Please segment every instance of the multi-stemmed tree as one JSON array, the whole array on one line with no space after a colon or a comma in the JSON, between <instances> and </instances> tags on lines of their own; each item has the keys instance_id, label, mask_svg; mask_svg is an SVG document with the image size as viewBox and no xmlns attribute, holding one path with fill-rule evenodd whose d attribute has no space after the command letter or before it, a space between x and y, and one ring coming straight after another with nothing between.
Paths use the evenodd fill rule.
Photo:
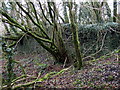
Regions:
<instances>
[{"instance_id":1,"label":"multi-stemmed tree","mask_svg":"<svg viewBox=\"0 0 120 90\"><path fill-rule=\"evenodd\" d=\"M15 45L19 39L25 35L28 35L32 37L45 49L55 58L56 62L58 62L65 63L63 62L69 63L70 61L70 59L66 49L63 41L62 34L61 30L62 30L60 23L60 19L62 19L56 6L55 2L49 2L43 3L39 1L38 2L37 4L36 4L32 2L29 2L24 5L23 5L19 2L15 2L10 3L11 6L9 10L5 11L5 4L4 7L4 8L0 10L0 12L2 16L2 21L9 24L12 30L13 31L11 31L7 29L9 33L7 34L10 34L6 37L3 38L11 40L15 41L13 45ZM81 65L82 67L82 62L80 52L78 40L78 33L76 32L77 28L74 21L76 20L71 18L75 17L75 13L73 14L72 14L74 11L73 12L70 5L67 1L68 7L69 5L70 17L71 25L71 29L73 32L73 40L75 44L75 48L76 52L77 60L81 60L79 63L78 68L80 69ZM35 30L33 30L33 27L35 27ZM4 24L7 26L9 25ZM52 29L48 28L51 27ZM75 28L75 33L74 31ZM2 3L4 4L6 3Z\"/></svg>"}]
</instances>

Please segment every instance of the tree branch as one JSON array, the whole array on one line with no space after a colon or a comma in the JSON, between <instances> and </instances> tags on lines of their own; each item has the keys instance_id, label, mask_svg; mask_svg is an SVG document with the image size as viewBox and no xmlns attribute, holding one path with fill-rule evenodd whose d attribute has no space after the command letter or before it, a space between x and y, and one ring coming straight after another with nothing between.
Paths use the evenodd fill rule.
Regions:
<instances>
[{"instance_id":1,"label":"tree branch","mask_svg":"<svg viewBox=\"0 0 120 90\"><path fill-rule=\"evenodd\" d=\"M40 24L39 21L36 10L34 5L33 2L30 2L34 10L34 13L38 24Z\"/></svg>"},{"instance_id":2,"label":"tree branch","mask_svg":"<svg viewBox=\"0 0 120 90\"><path fill-rule=\"evenodd\" d=\"M44 30L42 26L41 26L37 23L36 23L28 12L23 9L23 6L22 8L19 2L16 2L16 3L19 7L19 9L20 7L22 11L27 15L28 15L28 16L33 23L35 25L40 28L41 32L43 32L43 33L46 37L47 39L51 39L49 37Z\"/></svg>"},{"instance_id":3,"label":"tree branch","mask_svg":"<svg viewBox=\"0 0 120 90\"><path fill-rule=\"evenodd\" d=\"M44 17L49 23L51 25L53 25L47 17L46 17L43 9L40 1L39 0L39 5L41 9L42 13Z\"/></svg>"}]
</instances>

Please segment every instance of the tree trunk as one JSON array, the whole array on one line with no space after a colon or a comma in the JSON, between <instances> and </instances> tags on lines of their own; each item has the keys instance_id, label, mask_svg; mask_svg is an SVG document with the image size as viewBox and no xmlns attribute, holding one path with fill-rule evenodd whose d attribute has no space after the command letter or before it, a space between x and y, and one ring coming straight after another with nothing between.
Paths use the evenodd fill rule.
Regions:
<instances>
[{"instance_id":1,"label":"tree trunk","mask_svg":"<svg viewBox=\"0 0 120 90\"><path fill-rule=\"evenodd\" d=\"M114 0L113 5L113 22L116 22L117 14L117 0Z\"/></svg>"},{"instance_id":2,"label":"tree trunk","mask_svg":"<svg viewBox=\"0 0 120 90\"><path fill-rule=\"evenodd\" d=\"M72 8L73 3L71 2L69 2L69 13L71 24L71 28L73 39L75 50L77 63L77 69L81 69L82 65L82 59L80 49L80 43L78 37L78 29L76 23L75 25L75 20L74 19L75 13L73 13Z\"/></svg>"},{"instance_id":3,"label":"tree trunk","mask_svg":"<svg viewBox=\"0 0 120 90\"><path fill-rule=\"evenodd\" d=\"M100 2L91 2L93 9L95 13L97 19L97 23L102 23L103 21L101 9L103 5L104 4L100 4Z\"/></svg>"},{"instance_id":4,"label":"tree trunk","mask_svg":"<svg viewBox=\"0 0 120 90\"><path fill-rule=\"evenodd\" d=\"M65 21L64 19L64 23L69 23L69 21L67 11L67 5L68 3L63 1L63 5L64 11L63 12Z\"/></svg>"},{"instance_id":5,"label":"tree trunk","mask_svg":"<svg viewBox=\"0 0 120 90\"><path fill-rule=\"evenodd\" d=\"M118 4L118 23L120 23L120 1Z\"/></svg>"},{"instance_id":6,"label":"tree trunk","mask_svg":"<svg viewBox=\"0 0 120 90\"><path fill-rule=\"evenodd\" d=\"M63 40L60 26L58 22L59 20L58 19L59 15L58 17L59 14L58 11L54 2L52 2L53 4L53 10L55 11L51 18L54 24L53 28L54 26L54 32L53 30L54 34L53 32L55 42L54 40L53 43L54 41L56 45L58 50L56 50L58 51L52 54L53 56L54 58L55 56L56 62L59 62L64 63L66 58L67 60L67 64L69 61L69 59L66 48L65 47Z\"/></svg>"}]
</instances>

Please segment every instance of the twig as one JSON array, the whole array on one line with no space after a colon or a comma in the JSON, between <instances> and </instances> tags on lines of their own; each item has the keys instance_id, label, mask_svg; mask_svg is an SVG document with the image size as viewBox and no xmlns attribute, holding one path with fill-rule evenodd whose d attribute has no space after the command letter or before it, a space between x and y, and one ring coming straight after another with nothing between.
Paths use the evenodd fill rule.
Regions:
<instances>
[{"instance_id":1,"label":"twig","mask_svg":"<svg viewBox=\"0 0 120 90\"><path fill-rule=\"evenodd\" d=\"M64 62L63 69L65 67L67 59L67 57L66 57Z\"/></svg>"},{"instance_id":2,"label":"twig","mask_svg":"<svg viewBox=\"0 0 120 90\"><path fill-rule=\"evenodd\" d=\"M21 37L17 42L14 48L15 49L20 41L21 41L26 34L26 33L22 36Z\"/></svg>"},{"instance_id":3,"label":"twig","mask_svg":"<svg viewBox=\"0 0 120 90\"><path fill-rule=\"evenodd\" d=\"M39 72L36 80L34 84L34 89L36 86L37 80L38 80L41 74L41 72Z\"/></svg>"},{"instance_id":4,"label":"twig","mask_svg":"<svg viewBox=\"0 0 120 90\"><path fill-rule=\"evenodd\" d=\"M114 28L109 27L110 29L111 30L115 32L120 34L120 32L113 29Z\"/></svg>"},{"instance_id":5,"label":"twig","mask_svg":"<svg viewBox=\"0 0 120 90\"><path fill-rule=\"evenodd\" d=\"M119 62L119 58L120 60L119 55L117 52L117 55L115 55L118 62Z\"/></svg>"},{"instance_id":6,"label":"twig","mask_svg":"<svg viewBox=\"0 0 120 90\"><path fill-rule=\"evenodd\" d=\"M23 76L26 78L19 79L15 81L13 81L13 85L18 82L20 82L30 78L33 79L31 78L36 79L36 77L28 75Z\"/></svg>"}]
</instances>

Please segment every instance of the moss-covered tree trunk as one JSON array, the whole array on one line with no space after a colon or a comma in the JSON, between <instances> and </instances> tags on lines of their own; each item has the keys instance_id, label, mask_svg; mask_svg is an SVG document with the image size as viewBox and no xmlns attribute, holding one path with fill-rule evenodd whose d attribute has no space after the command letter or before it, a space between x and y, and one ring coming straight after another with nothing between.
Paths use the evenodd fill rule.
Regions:
<instances>
[{"instance_id":1,"label":"moss-covered tree trunk","mask_svg":"<svg viewBox=\"0 0 120 90\"><path fill-rule=\"evenodd\" d=\"M74 19L75 14L73 10L72 11L73 6L73 2L69 2L69 13L71 25L71 28L73 39L75 49L77 64L76 62L77 66L77 69L81 69L82 65L82 58L80 50L80 43L78 37L78 29Z\"/></svg>"},{"instance_id":2,"label":"moss-covered tree trunk","mask_svg":"<svg viewBox=\"0 0 120 90\"><path fill-rule=\"evenodd\" d=\"M53 22L51 23L55 24L53 26L54 32L53 30L54 34L53 32L54 41L52 41L56 44L58 51L53 55L57 61L58 62L62 62L63 64L66 59L68 64L68 62L70 62L67 51L64 44L61 31L61 28L58 22L59 21L58 16L59 18L58 14L59 15L58 11L54 2L49 2L48 5L51 3L53 7L54 13L54 15L52 15L52 12L51 15L52 17L51 18ZM50 6L49 5L49 10L52 11Z\"/></svg>"}]
</instances>

